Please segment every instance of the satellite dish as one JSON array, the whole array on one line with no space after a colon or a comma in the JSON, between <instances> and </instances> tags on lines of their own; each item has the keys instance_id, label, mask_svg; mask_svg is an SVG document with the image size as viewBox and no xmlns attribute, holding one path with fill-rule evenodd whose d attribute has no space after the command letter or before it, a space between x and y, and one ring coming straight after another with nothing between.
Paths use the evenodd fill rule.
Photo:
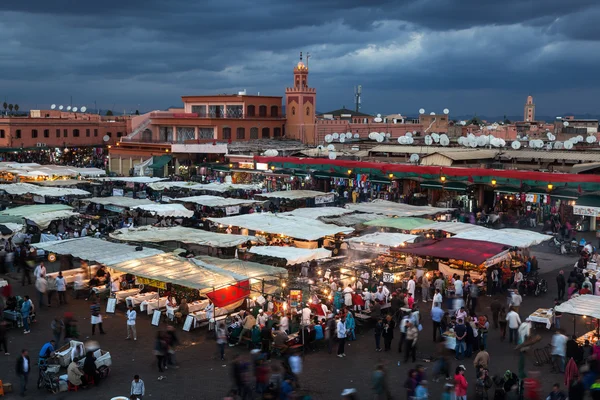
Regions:
<instances>
[{"instance_id":1,"label":"satellite dish","mask_svg":"<svg viewBox=\"0 0 600 400\"><path fill-rule=\"evenodd\" d=\"M397 140L399 144L407 144L407 138L408 137L402 136L397 139Z\"/></svg>"},{"instance_id":2,"label":"satellite dish","mask_svg":"<svg viewBox=\"0 0 600 400\"><path fill-rule=\"evenodd\" d=\"M435 112L430 112L431 117L432 116L436 115Z\"/></svg>"},{"instance_id":3,"label":"satellite dish","mask_svg":"<svg viewBox=\"0 0 600 400\"><path fill-rule=\"evenodd\" d=\"M354 139L359 139L360 137L361 136L357 133L354 134Z\"/></svg>"},{"instance_id":4,"label":"satellite dish","mask_svg":"<svg viewBox=\"0 0 600 400\"><path fill-rule=\"evenodd\" d=\"M516 150L520 149L521 145L521 143L520 142L515 140L511 143L511 147L515 150Z\"/></svg>"},{"instance_id":5,"label":"satellite dish","mask_svg":"<svg viewBox=\"0 0 600 400\"><path fill-rule=\"evenodd\" d=\"M448 137L444 135L443 135L441 136L440 137L439 142L443 147L448 146L450 142Z\"/></svg>"},{"instance_id":6,"label":"satellite dish","mask_svg":"<svg viewBox=\"0 0 600 400\"><path fill-rule=\"evenodd\" d=\"M67 106L66 110L69 111L71 110L71 106Z\"/></svg>"},{"instance_id":7,"label":"satellite dish","mask_svg":"<svg viewBox=\"0 0 600 400\"><path fill-rule=\"evenodd\" d=\"M390 138L391 137L391 133L385 133L386 138Z\"/></svg>"},{"instance_id":8,"label":"satellite dish","mask_svg":"<svg viewBox=\"0 0 600 400\"><path fill-rule=\"evenodd\" d=\"M332 134L332 138L335 140L339 139L339 133L335 132Z\"/></svg>"},{"instance_id":9,"label":"satellite dish","mask_svg":"<svg viewBox=\"0 0 600 400\"><path fill-rule=\"evenodd\" d=\"M337 154L335 152L331 152L328 154L328 158L331 160L335 160L337 158Z\"/></svg>"},{"instance_id":10,"label":"satellite dish","mask_svg":"<svg viewBox=\"0 0 600 400\"><path fill-rule=\"evenodd\" d=\"M477 147L477 141L474 139L472 138L468 140L468 145L473 148Z\"/></svg>"},{"instance_id":11,"label":"satellite dish","mask_svg":"<svg viewBox=\"0 0 600 400\"><path fill-rule=\"evenodd\" d=\"M108 142L110 139L111 138L107 135L105 135L104 134L103 139L104 142Z\"/></svg>"},{"instance_id":12,"label":"satellite dish","mask_svg":"<svg viewBox=\"0 0 600 400\"><path fill-rule=\"evenodd\" d=\"M413 144L414 142L414 141L413 137L406 137L407 143L408 144Z\"/></svg>"},{"instance_id":13,"label":"satellite dish","mask_svg":"<svg viewBox=\"0 0 600 400\"><path fill-rule=\"evenodd\" d=\"M548 150L552 150L552 143L550 142L549 141L546 145L546 149Z\"/></svg>"},{"instance_id":14,"label":"satellite dish","mask_svg":"<svg viewBox=\"0 0 600 400\"><path fill-rule=\"evenodd\" d=\"M324 138L325 142L330 143L332 142L332 136L330 134L326 134Z\"/></svg>"},{"instance_id":15,"label":"satellite dish","mask_svg":"<svg viewBox=\"0 0 600 400\"><path fill-rule=\"evenodd\" d=\"M417 163L419 160L419 155L415 153L410 156L410 162L413 163Z\"/></svg>"},{"instance_id":16,"label":"satellite dish","mask_svg":"<svg viewBox=\"0 0 600 400\"><path fill-rule=\"evenodd\" d=\"M72 110L73 112L77 112L78 108L77 107L73 107Z\"/></svg>"},{"instance_id":17,"label":"satellite dish","mask_svg":"<svg viewBox=\"0 0 600 400\"><path fill-rule=\"evenodd\" d=\"M406 132L405 135L407 137L411 137L412 139L413 134L410 132Z\"/></svg>"},{"instance_id":18,"label":"satellite dish","mask_svg":"<svg viewBox=\"0 0 600 400\"><path fill-rule=\"evenodd\" d=\"M370 132L368 136L368 138L372 140L376 140L376 138L378 134L377 132Z\"/></svg>"},{"instance_id":19,"label":"satellite dish","mask_svg":"<svg viewBox=\"0 0 600 400\"><path fill-rule=\"evenodd\" d=\"M351 139L353 136L351 132L346 132L345 136L346 136L347 139Z\"/></svg>"},{"instance_id":20,"label":"satellite dish","mask_svg":"<svg viewBox=\"0 0 600 400\"><path fill-rule=\"evenodd\" d=\"M425 113L425 109L424 108L420 108L419 110L419 114L424 114Z\"/></svg>"},{"instance_id":21,"label":"satellite dish","mask_svg":"<svg viewBox=\"0 0 600 400\"><path fill-rule=\"evenodd\" d=\"M586 136L586 141L588 144L592 144L593 143L596 141L596 137L594 136L588 136L587 138Z\"/></svg>"},{"instance_id":22,"label":"satellite dish","mask_svg":"<svg viewBox=\"0 0 600 400\"><path fill-rule=\"evenodd\" d=\"M63 106L61 105L57 108L59 108L59 110L63 110Z\"/></svg>"},{"instance_id":23,"label":"satellite dish","mask_svg":"<svg viewBox=\"0 0 600 400\"><path fill-rule=\"evenodd\" d=\"M82 106L80 110L83 114L84 113L87 111L87 107L86 106L83 106L83 108Z\"/></svg>"},{"instance_id":24,"label":"satellite dish","mask_svg":"<svg viewBox=\"0 0 600 400\"><path fill-rule=\"evenodd\" d=\"M377 118L381 118L383 116L381 114L377 114L376 116Z\"/></svg>"},{"instance_id":25,"label":"satellite dish","mask_svg":"<svg viewBox=\"0 0 600 400\"><path fill-rule=\"evenodd\" d=\"M376 141L379 143L383 142L385 138L383 136L379 135L377 135Z\"/></svg>"},{"instance_id":26,"label":"satellite dish","mask_svg":"<svg viewBox=\"0 0 600 400\"><path fill-rule=\"evenodd\" d=\"M466 121L462 120L464 121L460 121L460 125L465 126L466 125Z\"/></svg>"},{"instance_id":27,"label":"satellite dish","mask_svg":"<svg viewBox=\"0 0 600 400\"><path fill-rule=\"evenodd\" d=\"M380 123L382 122L382 118L381 117L377 117L372 120L376 123Z\"/></svg>"},{"instance_id":28,"label":"satellite dish","mask_svg":"<svg viewBox=\"0 0 600 400\"><path fill-rule=\"evenodd\" d=\"M579 143L584 141L584 140L583 136L579 135L575 138L577 138L577 142Z\"/></svg>"},{"instance_id":29,"label":"satellite dish","mask_svg":"<svg viewBox=\"0 0 600 400\"><path fill-rule=\"evenodd\" d=\"M50 108L53 110L56 108L56 104L52 104Z\"/></svg>"},{"instance_id":30,"label":"satellite dish","mask_svg":"<svg viewBox=\"0 0 600 400\"><path fill-rule=\"evenodd\" d=\"M568 127L569 126L569 122L568 121L564 121L563 124L564 127Z\"/></svg>"},{"instance_id":31,"label":"satellite dish","mask_svg":"<svg viewBox=\"0 0 600 400\"><path fill-rule=\"evenodd\" d=\"M537 140L537 148L541 148L540 149L544 147L544 143L543 140Z\"/></svg>"},{"instance_id":32,"label":"satellite dish","mask_svg":"<svg viewBox=\"0 0 600 400\"><path fill-rule=\"evenodd\" d=\"M340 137L339 140L340 143L344 143L346 140L346 139L345 135L344 135Z\"/></svg>"},{"instance_id":33,"label":"satellite dish","mask_svg":"<svg viewBox=\"0 0 600 400\"><path fill-rule=\"evenodd\" d=\"M433 140L431 136L430 135L426 135L424 139L424 143L428 146L432 144L433 142Z\"/></svg>"},{"instance_id":34,"label":"satellite dish","mask_svg":"<svg viewBox=\"0 0 600 400\"><path fill-rule=\"evenodd\" d=\"M330 151L335 151L335 146L333 144L329 144L327 147L327 150Z\"/></svg>"},{"instance_id":35,"label":"satellite dish","mask_svg":"<svg viewBox=\"0 0 600 400\"><path fill-rule=\"evenodd\" d=\"M564 143L564 147L567 151L568 150L572 149L574 145L573 144L571 141L568 141Z\"/></svg>"},{"instance_id":36,"label":"satellite dish","mask_svg":"<svg viewBox=\"0 0 600 400\"><path fill-rule=\"evenodd\" d=\"M433 133L432 132L431 137L434 141L434 142L438 143L439 142L439 138L440 138L439 134L435 133Z\"/></svg>"},{"instance_id":37,"label":"satellite dish","mask_svg":"<svg viewBox=\"0 0 600 400\"><path fill-rule=\"evenodd\" d=\"M477 145L481 147L485 146L487 140L485 136L479 136L477 139Z\"/></svg>"},{"instance_id":38,"label":"satellite dish","mask_svg":"<svg viewBox=\"0 0 600 400\"><path fill-rule=\"evenodd\" d=\"M448 115L449 113L449 109L447 108L446 107L443 111L444 114Z\"/></svg>"},{"instance_id":39,"label":"satellite dish","mask_svg":"<svg viewBox=\"0 0 600 400\"><path fill-rule=\"evenodd\" d=\"M554 145L554 149L559 150L564 148L564 146L563 142L558 141L560 142L555 142Z\"/></svg>"}]
</instances>

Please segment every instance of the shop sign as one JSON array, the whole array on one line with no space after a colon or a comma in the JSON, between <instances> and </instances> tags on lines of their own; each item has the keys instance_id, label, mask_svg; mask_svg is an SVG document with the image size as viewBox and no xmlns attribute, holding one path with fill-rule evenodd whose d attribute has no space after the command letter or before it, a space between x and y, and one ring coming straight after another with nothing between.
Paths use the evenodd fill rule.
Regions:
<instances>
[{"instance_id":1,"label":"shop sign","mask_svg":"<svg viewBox=\"0 0 600 400\"><path fill-rule=\"evenodd\" d=\"M110 211L117 213L120 213L124 211L125 209L122 207L117 206L113 205L104 205L104 209Z\"/></svg>"},{"instance_id":2,"label":"shop sign","mask_svg":"<svg viewBox=\"0 0 600 400\"><path fill-rule=\"evenodd\" d=\"M581 206L577 206L576 204L573 208L573 214L575 215L588 216L600 216L600 208L595 207Z\"/></svg>"},{"instance_id":3,"label":"shop sign","mask_svg":"<svg viewBox=\"0 0 600 400\"><path fill-rule=\"evenodd\" d=\"M335 197L334 193L328 193L330 194L315 197L315 204L323 204L330 203L334 202L335 198Z\"/></svg>"},{"instance_id":4,"label":"shop sign","mask_svg":"<svg viewBox=\"0 0 600 400\"><path fill-rule=\"evenodd\" d=\"M267 171L269 168L268 163L257 163L256 166L256 170Z\"/></svg>"},{"instance_id":5,"label":"shop sign","mask_svg":"<svg viewBox=\"0 0 600 400\"><path fill-rule=\"evenodd\" d=\"M33 195L33 201L36 203L45 203L45 197L40 195Z\"/></svg>"},{"instance_id":6,"label":"shop sign","mask_svg":"<svg viewBox=\"0 0 600 400\"><path fill-rule=\"evenodd\" d=\"M136 278L136 283L139 284L143 284L149 286L154 287L165 290L167 289L166 284L165 282L159 281L158 280L139 277Z\"/></svg>"},{"instance_id":7,"label":"shop sign","mask_svg":"<svg viewBox=\"0 0 600 400\"><path fill-rule=\"evenodd\" d=\"M112 195L115 196L124 196L124 190L119 188L113 188Z\"/></svg>"},{"instance_id":8,"label":"shop sign","mask_svg":"<svg viewBox=\"0 0 600 400\"><path fill-rule=\"evenodd\" d=\"M387 272L383 272L383 274L382 281L385 283L394 283L394 274L392 273Z\"/></svg>"},{"instance_id":9,"label":"shop sign","mask_svg":"<svg viewBox=\"0 0 600 400\"><path fill-rule=\"evenodd\" d=\"M289 293L290 302L290 306L291 308L295 308L299 306L301 304L302 300L302 290L300 289L290 289L290 295Z\"/></svg>"},{"instance_id":10,"label":"shop sign","mask_svg":"<svg viewBox=\"0 0 600 400\"><path fill-rule=\"evenodd\" d=\"M229 207L225 207L226 215L235 215L240 213L240 206L227 206Z\"/></svg>"}]
</instances>

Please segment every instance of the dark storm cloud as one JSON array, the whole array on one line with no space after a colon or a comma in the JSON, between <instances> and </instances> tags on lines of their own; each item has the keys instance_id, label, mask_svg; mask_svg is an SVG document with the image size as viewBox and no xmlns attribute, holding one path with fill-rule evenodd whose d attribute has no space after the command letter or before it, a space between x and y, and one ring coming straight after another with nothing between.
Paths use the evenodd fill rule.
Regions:
<instances>
[{"instance_id":1,"label":"dark storm cloud","mask_svg":"<svg viewBox=\"0 0 600 400\"><path fill-rule=\"evenodd\" d=\"M234 0L215 2L180 0L106 0L102 2L67 0L32 0L25 2L6 2L0 12L0 96L32 107L36 103L59 101L71 95L88 104L94 100L120 108L159 108L179 104L181 95L232 92L245 88L252 92L280 95L291 82L291 71L300 51L310 51L311 84L318 89L318 108L323 111L352 103L352 86L362 83L365 94L365 111L413 113L418 107L443 103L457 113L471 111L471 104L480 104L482 113L506 109L507 91L520 99L532 92L551 114L571 107L569 98L585 91L584 112L592 112L600 83L594 71L600 60L600 28L596 22L600 16L598 1L530 0L336 0L258 1ZM509 106L513 112L519 111L522 101Z\"/></svg>"}]
</instances>

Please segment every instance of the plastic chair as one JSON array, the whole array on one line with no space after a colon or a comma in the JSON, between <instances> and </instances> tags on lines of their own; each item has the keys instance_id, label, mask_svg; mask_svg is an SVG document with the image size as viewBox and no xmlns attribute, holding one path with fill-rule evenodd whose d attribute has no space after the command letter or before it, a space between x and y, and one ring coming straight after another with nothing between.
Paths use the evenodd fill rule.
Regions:
<instances>
[{"instance_id":1,"label":"plastic chair","mask_svg":"<svg viewBox=\"0 0 600 400\"><path fill-rule=\"evenodd\" d=\"M0 396L4 396L4 392L3 383L0 379Z\"/></svg>"},{"instance_id":2,"label":"plastic chair","mask_svg":"<svg viewBox=\"0 0 600 400\"><path fill-rule=\"evenodd\" d=\"M67 383L68 385L68 392L77 392L79 387L77 385L73 385L72 383L68 381Z\"/></svg>"},{"instance_id":3,"label":"plastic chair","mask_svg":"<svg viewBox=\"0 0 600 400\"><path fill-rule=\"evenodd\" d=\"M95 384L94 377L86 374L84 376L86 385L89 386L93 385Z\"/></svg>"}]
</instances>

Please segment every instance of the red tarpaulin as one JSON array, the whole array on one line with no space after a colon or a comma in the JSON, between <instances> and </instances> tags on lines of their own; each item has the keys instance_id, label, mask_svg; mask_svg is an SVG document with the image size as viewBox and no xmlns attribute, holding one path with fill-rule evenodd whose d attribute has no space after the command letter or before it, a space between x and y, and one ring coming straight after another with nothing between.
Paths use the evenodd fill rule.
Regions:
<instances>
[{"instance_id":1,"label":"red tarpaulin","mask_svg":"<svg viewBox=\"0 0 600 400\"><path fill-rule=\"evenodd\" d=\"M414 244L409 244L405 247L401 248L393 248L390 250L425 256L447 259L453 259L466 261L476 265L480 265L488 259L500 253L505 250L507 246L500 244L482 241L453 238L444 238L437 240L431 240Z\"/></svg>"},{"instance_id":2,"label":"red tarpaulin","mask_svg":"<svg viewBox=\"0 0 600 400\"><path fill-rule=\"evenodd\" d=\"M235 302L240 300L246 297L250 294L250 285L248 280L245 280L221 289L208 293L207 292L207 297L214 302L215 307L224 307Z\"/></svg>"}]
</instances>

